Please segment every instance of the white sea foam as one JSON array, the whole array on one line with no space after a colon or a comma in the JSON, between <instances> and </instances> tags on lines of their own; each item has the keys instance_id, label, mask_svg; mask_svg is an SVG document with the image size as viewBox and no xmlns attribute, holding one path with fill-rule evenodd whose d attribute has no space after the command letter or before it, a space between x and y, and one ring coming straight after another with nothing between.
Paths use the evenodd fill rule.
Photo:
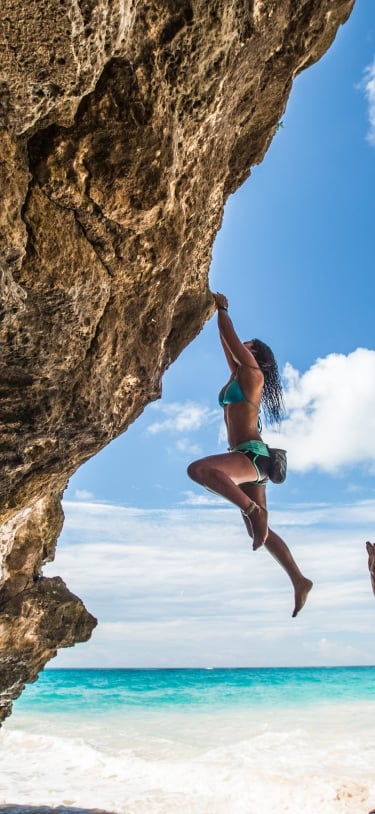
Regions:
<instances>
[{"instance_id":1,"label":"white sea foam","mask_svg":"<svg viewBox=\"0 0 375 814\"><path fill-rule=\"evenodd\" d=\"M242 710L212 714L152 711L147 714L77 717L16 715L5 726L0 735L2 754L0 774L0 803L73 806L84 809L99 808L124 814L224 814L268 814L272 811L288 814L365 814L375 805L375 784L372 778L372 768L375 762L375 734L369 724L374 708L365 703L289 711L284 708L270 713Z\"/></svg>"}]
</instances>

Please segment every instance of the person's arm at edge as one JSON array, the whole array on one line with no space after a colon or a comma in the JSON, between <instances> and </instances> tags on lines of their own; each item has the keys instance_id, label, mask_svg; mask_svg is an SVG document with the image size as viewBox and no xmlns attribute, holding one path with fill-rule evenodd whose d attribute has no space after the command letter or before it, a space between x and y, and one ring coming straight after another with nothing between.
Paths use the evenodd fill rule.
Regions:
<instances>
[{"instance_id":1,"label":"person's arm at edge","mask_svg":"<svg viewBox=\"0 0 375 814\"><path fill-rule=\"evenodd\" d=\"M224 353L231 373L234 373L237 367L237 364L234 359L228 347L225 342L219 328L219 335ZM213 295L218 317L221 310L228 311L228 301L224 294L214 293Z\"/></svg>"},{"instance_id":2,"label":"person's arm at edge","mask_svg":"<svg viewBox=\"0 0 375 814\"><path fill-rule=\"evenodd\" d=\"M234 328L233 323L227 309L227 301L224 295L214 295L217 309L219 334L230 369L234 371L237 365L242 364L256 368L258 368L257 362L253 354L245 346L239 338Z\"/></svg>"}]
</instances>

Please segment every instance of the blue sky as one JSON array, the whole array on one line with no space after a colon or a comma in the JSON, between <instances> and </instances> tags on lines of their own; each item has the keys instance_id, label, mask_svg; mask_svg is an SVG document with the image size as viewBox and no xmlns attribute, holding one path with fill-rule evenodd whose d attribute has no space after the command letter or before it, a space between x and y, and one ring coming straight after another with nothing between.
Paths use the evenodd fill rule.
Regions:
<instances>
[{"instance_id":1,"label":"blue sky","mask_svg":"<svg viewBox=\"0 0 375 814\"><path fill-rule=\"evenodd\" d=\"M223 225L215 243L210 274L211 289L226 293L234 323L243 340L258 336L271 345L278 360L285 387L287 415L277 436L265 429L264 439L288 449L289 474L285 485L268 487L270 525L287 541L303 571L315 581L314 592L297 620L291 619L292 594L287 578L265 550L253 553L237 510L203 491L186 477L186 466L192 459L227 448L217 395L228 374L219 344L215 316L163 377L163 399L151 405L127 432L85 465L71 479L64 501L66 519L55 562L45 568L45 575L60 574L101 622L89 643L61 652L51 666L141 666L375 664L374 601L368 576L365 540L375 541L375 379L374 320L375 4L357 0L353 14L322 61L297 77L280 127L262 164L252 170L251 178L227 201Z\"/></svg>"}]
</instances>

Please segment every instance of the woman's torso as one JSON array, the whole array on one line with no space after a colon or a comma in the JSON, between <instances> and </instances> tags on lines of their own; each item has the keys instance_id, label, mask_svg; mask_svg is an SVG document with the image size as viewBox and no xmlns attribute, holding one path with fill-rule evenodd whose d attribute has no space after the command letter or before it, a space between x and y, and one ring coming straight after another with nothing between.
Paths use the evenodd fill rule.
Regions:
<instances>
[{"instance_id":1,"label":"woman's torso","mask_svg":"<svg viewBox=\"0 0 375 814\"><path fill-rule=\"evenodd\" d=\"M239 365L219 394L219 400L224 410L224 417L227 429L229 447L231 448L246 440L261 440L260 429L258 422L264 379L260 368L251 368L243 365Z\"/></svg>"}]
</instances>

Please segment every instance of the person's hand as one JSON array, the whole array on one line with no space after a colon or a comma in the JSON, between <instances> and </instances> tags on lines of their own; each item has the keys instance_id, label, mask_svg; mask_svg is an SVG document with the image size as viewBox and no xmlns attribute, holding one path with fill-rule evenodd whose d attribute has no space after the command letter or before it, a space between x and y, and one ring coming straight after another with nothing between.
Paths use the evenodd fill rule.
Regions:
<instances>
[{"instance_id":1,"label":"person's hand","mask_svg":"<svg viewBox=\"0 0 375 814\"><path fill-rule=\"evenodd\" d=\"M228 300L226 296L218 292L214 293L213 292L213 296L215 303L217 309L221 308L228 309Z\"/></svg>"}]
</instances>

